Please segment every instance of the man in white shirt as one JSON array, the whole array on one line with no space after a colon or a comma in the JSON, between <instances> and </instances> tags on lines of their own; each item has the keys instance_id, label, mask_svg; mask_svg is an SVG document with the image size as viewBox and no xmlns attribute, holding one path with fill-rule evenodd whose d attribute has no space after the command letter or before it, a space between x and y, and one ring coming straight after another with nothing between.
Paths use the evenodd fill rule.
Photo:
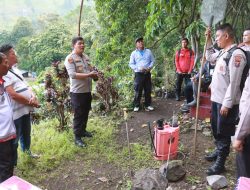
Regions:
<instances>
[{"instance_id":1,"label":"man in white shirt","mask_svg":"<svg viewBox=\"0 0 250 190\"><path fill-rule=\"evenodd\" d=\"M12 104L13 106L13 117L15 125L17 132L17 137L14 143L14 146L16 150L15 161L15 166L17 162L17 154L18 142L20 138L21 150L29 154L31 157L36 156L31 154L30 150L31 138L30 133L31 135L31 130L30 111L32 111L34 107L39 107L39 103L31 89L24 80L23 76L20 72L15 66L18 62L17 56L15 51L12 45L7 44L0 46L0 51L6 55L9 62L9 71L6 76L3 77L5 81L4 86L7 92L13 100Z\"/></svg>"},{"instance_id":2,"label":"man in white shirt","mask_svg":"<svg viewBox=\"0 0 250 190\"><path fill-rule=\"evenodd\" d=\"M3 53L0 53L0 183L4 181L13 175L14 164L13 159L14 159L13 142L16 137L16 132L13 120L13 114L11 104L11 102L8 95L7 94L4 89L4 81L2 77L7 74L9 66L7 58Z\"/></svg>"}]
</instances>

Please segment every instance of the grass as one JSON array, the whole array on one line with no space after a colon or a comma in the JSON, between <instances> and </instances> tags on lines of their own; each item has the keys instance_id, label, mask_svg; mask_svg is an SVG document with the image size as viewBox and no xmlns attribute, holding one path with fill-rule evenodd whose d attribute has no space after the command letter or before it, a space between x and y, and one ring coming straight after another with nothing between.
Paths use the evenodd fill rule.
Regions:
<instances>
[{"instance_id":1,"label":"grass","mask_svg":"<svg viewBox=\"0 0 250 190\"><path fill-rule=\"evenodd\" d=\"M96 116L89 118L88 129L94 133L94 138L85 140L88 145L87 148L82 149L75 146L73 137L72 128L69 131L59 132L55 129L59 122L55 119L40 122L38 125L33 125L32 130L32 140L31 149L33 153L41 155L39 159L32 159L25 154L19 151L18 166L15 174L35 184L38 184L46 178L56 175L54 171L63 164L67 164L67 161L74 160L77 155L80 155L84 160L84 167L86 171L91 170L92 161L97 160L110 163L118 166L127 171L130 165L134 171L140 168L151 167L155 167L156 163L152 158L152 153L149 146L142 145L138 143L131 144L131 159L129 159L129 152L127 146L122 147L117 142L115 137L116 133L119 129L119 125L120 121L110 116L104 117ZM128 185L129 181L127 181Z\"/></svg>"}]
</instances>

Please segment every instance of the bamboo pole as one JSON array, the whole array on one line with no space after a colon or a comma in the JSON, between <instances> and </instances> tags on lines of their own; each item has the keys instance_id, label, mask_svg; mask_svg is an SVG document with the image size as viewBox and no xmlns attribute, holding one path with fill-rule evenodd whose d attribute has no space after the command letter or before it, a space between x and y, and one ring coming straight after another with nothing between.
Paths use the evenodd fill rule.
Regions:
<instances>
[{"instance_id":1,"label":"bamboo pole","mask_svg":"<svg viewBox=\"0 0 250 190\"><path fill-rule=\"evenodd\" d=\"M194 144L193 150L193 154L194 158L196 156L197 136L198 119L199 110L200 98L201 79L202 75L202 70L205 64L205 57L206 49L208 40L208 36L207 34L204 47L203 52L201 64L201 66L199 70L199 74L198 87L197 100L196 109L195 126ZM209 27L211 28L213 21L213 15L210 20L210 22Z\"/></svg>"}]
</instances>

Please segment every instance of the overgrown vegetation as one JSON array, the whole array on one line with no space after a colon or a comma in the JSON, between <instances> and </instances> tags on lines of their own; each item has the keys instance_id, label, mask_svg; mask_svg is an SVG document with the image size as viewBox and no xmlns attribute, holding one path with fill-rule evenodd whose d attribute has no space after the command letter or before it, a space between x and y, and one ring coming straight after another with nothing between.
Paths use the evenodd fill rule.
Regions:
<instances>
[{"instance_id":1,"label":"overgrown vegetation","mask_svg":"<svg viewBox=\"0 0 250 190\"><path fill-rule=\"evenodd\" d=\"M124 147L119 147L116 142L114 136L119 126L119 121L110 117L91 117L88 124L88 129L94 133L94 138L90 140L86 140L88 145L87 149L82 149L75 146L73 142L73 135L71 131L64 131L59 134L54 126L58 126L58 121L55 119L41 122L37 125L33 125L32 134L32 152L40 155L40 159L32 159L23 153L19 152L19 158L17 168L17 175L22 177L27 180L37 184L43 180L49 175L53 175L53 171L58 166L76 157L76 155L84 155L86 162L84 164L86 168L90 170L95 160L104 161L118 166L123 168L125 172L127 172L129 163L133 166L133 170L149 166L153 167L155 163L151 158L152 156L150 146L143 146L139 144L134 144L131 146L132 154L132 160L128 161L128 149Z\"/></svg>"},{"instance_id":2,"label":"overgrown vegetation","mask_svg":"<svg viewBox=\"0 0 250 190\"><path fill-rule=\"evenodd\" d=\"M151 0L128 0L124 1L116 0L95 0L96 6L84 6L81 27L81 33L85 41L85 51L90 57L93 63L110 81L111 86L103 91L113 91L109 89L118 89L118 95L115 91L112 96L108 95L99 96L98 102L104 103L108 112L115 103L118 108L131 106L133 91L133 73L128 66L129 56L135 48L134 39L139 36L144 36L146 46L152 50L156 58L156 62L152 74L154 89L165 87L168 93L173 90L174 84L175 70L173 62L173 54L179 47L181 37L186 36L191 39L191 45L198 56L204 43L204 34L205 26L200 18L200 8L202 0L171 0L167 1ZM19 17L12 29L6 28L0 28L0 44L7 43L14 44L19 55L19 66L31 72L36 72L39 76L34 83L34 89L39 97L42 107L38 110L41 114L39 119L40 123L33 126L32 143L32 150L42 156L37 160L33 160L21 153L18 165L18 173L26 179L38 183L42 177L41 173L50 172L62 162L79 154L84 154L89 162L98 157L114 164L122 163L124 169L128 168L128 149L124 147L117 147L114 137L119 121L111 116L105 118L98 116L90 118L88 128L96 133L94 138L91 142L91 146L86 149L79 149L74 146L72 133L66 130L56 131L57 127L70 129L70 112L63 118L66 103L63 99L67 99L66 93L67 89L66 85L57 86L57 94L64 93L62 99L46 94L54 105L48 104L44 95L45 91L43 84L46 78L46 73L50 72L52 78L56 76L51 67L51 62L56 61L63 63L66 56L71 50L71 38L77 34L77 20L79 12L79 7L69 13L61 16L54 12L40 15L34 18ZM237 30L237 42L241 41L242 30L250 26L248 14L250 9L250 2L246 0L230 0L227 9L225 18L222 22L230 22ZM131 163L135 169L152 165L151 152L149 147L138 144L132 144L132 159ZM32 8L36 5L29 0L21 0ZM187 179L191 183L196 183L200 178L191 177ZM62 9L70 6L66 1L60 1ZM9 4L7 0L2 0L5 6ZM35 1L40 5L46 1ZM58 120L52 119L61 114ZM127 186L131 185L129 180ZM103 83L108 82L103 79Z\"/></svg>"}]
</instances>

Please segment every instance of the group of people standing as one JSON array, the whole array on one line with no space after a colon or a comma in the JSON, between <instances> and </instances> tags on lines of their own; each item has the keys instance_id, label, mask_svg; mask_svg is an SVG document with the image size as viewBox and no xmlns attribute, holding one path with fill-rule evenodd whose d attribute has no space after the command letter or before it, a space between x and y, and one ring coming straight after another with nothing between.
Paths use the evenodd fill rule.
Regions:
<instances>
[{"instance_id":1,"label":"group of people standing","mask_svg":"<svg viewBox=\"0 0 250 190\"><path fill-rule=\"evenodd\" d=\"M211 88L212 113L211 114L211 127L215 145L215 150L210 154L205 156L206 161L215 161L206 171L207 175L212 175L219 174L225 171L225 165L226 159L230 153L231 137L235 135L235 139L233 142L233 146L237 152L237 177L241 176L250 177L250 122L250 104L247 100L250 96L250 80L248 75L249 67L246 67L250 61L247 55L250 50L250 29L245 30L243 36L243 43L240 48L234 42L234 30L230 24L227 23L219 26L216 30L216 48L212 45L211 30L207 29L206 33L208 40L206 54L206 63L201 70L203 76L202 80L202 84L205 89ZM134 111L137 112L140 108L140 100L144 89L145 103L145 109L148 111L153 110L151 103L151 77L150 72L154 63L154 57L149 49L144 48L143 38L136 38L136 50L131 53L129 65L135 72L134 85L135 94L134 103ZM177 51L175 55L176 75L176 100L180 101L182 81L185 81L185 93L187 101L187 106L194 106L197 102L197 88L199 77L199 73L193 77L190 76L194 66L194 54L193 50L187 47L189 42L187 38L183 38L181 42L181 49ZM192 97L187 92L191 87ZM236 130L237 123L238 126Z\"/></svg>"},{"instance_id":2,"label":"group of people standing","mask_svg":"<svg viewBox=\"0 0 250 190\"><path fill-rule=\"evenodd\" d=\"M246 29L243 34L243 43L238 46L234 42L235 31L230 24L222 24L216 30L216 37L215 41L217 46L216 48L212 45L211 30L208 28L206 32L208 39L206 54L206 59L207 61L201 73L205 75L202 81L206 88L210 87L212 104L211 111L211 128L214 139L215 149L211 154L205 156L206 161L215 161L206 171L207 175L214 175L219 174L225 171L225 162L230 153L231 137L234 136L233 146L237 152L236 160L237 170L237 177L250 177L250 166L249 162L250 158L250 104L247 100L250 96L249 62L250 44L250 29ZM189 74L192 69L193 65L192 51L185 47L186 38L182 40L182 49L176 52L176 70L177 74L176 91L176 100L180 100L180 89L183 77L186 81L187 79L185 90L189 88L190 80L192 85L193 101L190 99L190 95L185 91L187 102L186 106L196 106L197 84L199 74L191 78ZM180 58L182 53L183 57L182 60L186 66L187 69L183 73L180 69Z\"/></svg>"},{"instance_id":3,"label":"group of people standing","mask_svg":"<svg viewBox=\"0 0 250 190\"><path fill-rule=\"evenodd\" d=\"M210 80L212 108L211 125L216 148L210 155L206 155L205 159L209 161L215 161L213 165L207 170L207 175L220 174L225 170L225 162L230 150L231 138L235 133L235 127L238 116L240 112L240 117L235 137L234 147L238 152L237 158L238 176L243 176L250 177L250 165L248 161L250 157L250 103L247 101L250 96L250 80L248 76L242 93L241 80L247 60L245 52L238 48L234 41L234 30L230 24L223 24L218 27L216 33L216 42L221 51L215 50L212 45L211 34L210 28L206 32L208 39L206 55L206 59L210 64L204 67L210 68L211 63L215 64L213 76L208 70ZM33 155L30 150L31 139L30 136L31 127L30 118L30 112L35 107L39 107L39 103L35 95L27 84L18 70L15 66L18 62L16 54L13 46L7 44L0 47L0 158L0 183L13 175L13 169L17 162L17 150L19 138L21 143L21 149L33 158ZM64 63L70 78L70 91L71 101L74 113L73 124L74 137L76 146L83 147L87 146L82 137L92 137L92 134L86 130L89 112L91 108L92 94L91 96L92 79L98 80L98 72L94 70L87 55L84 52L85 45L82 37L76 37L72 39L73 51L66 58ZM151 96L152 85L150 72L154 65L155 60L151 51L144 47L143 37L140 37L135 40L136 50L133 51L130 57L129 66L135 73L134 84L135 95L134 100L134 111L138 112L142 107L140 102L143 90L145 95L144 109L147 111L153 111ZM176 85L176 100L180 101L181 90L181 86L184 79L187 85L191 78L191 73L194 66L194 52L188 46L188 38L183 38L181 42L182 48L175 53L177 78ZM246 51L250 51L250 28L244 32L242 49ZM194 83L198 81L197 75L191 79Z\"/></svg>"},{"instance_id":4,"label":"group of people standing","mask_svg":"<svg viewBox=\"0 0 250 190\"><path fill-rule=\"evenodd\" d=\"M34 107L39 107L39 103L35 95L32 90L25 81L21 73L17 68L16 65L18 61L16 53L12 45L8 44L0 46L0 182L1 182L12 176L14 168L17 164L17 154L18 142L20 139L21 150L26 153L33 158L39 157L36 155L31 153L30 149L31 141L31 124L30 113Z\"/></svg>"}]
</instances>

